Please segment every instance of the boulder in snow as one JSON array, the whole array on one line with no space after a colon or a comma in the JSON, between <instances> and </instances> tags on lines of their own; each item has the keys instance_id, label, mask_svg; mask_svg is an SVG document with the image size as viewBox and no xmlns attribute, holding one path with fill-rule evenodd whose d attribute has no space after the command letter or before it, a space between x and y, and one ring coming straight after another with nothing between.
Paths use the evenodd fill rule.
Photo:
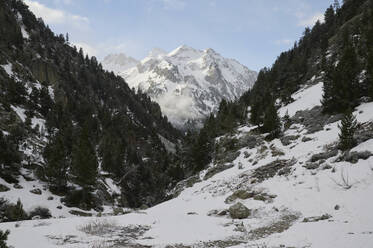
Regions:
<instances>
[{"instance_id":1,"label":"boulder in snow","mask_svg":"<svg viewBox=\"0 0 373 248\"><path fill-rule=\"evenodd\" d=\"M231 218L236 219L244 219L251 215L251 210L246 207L246 206L239 202L233 205L229 208L229 213L231 217Z\"/></svg>"}]
</instances>

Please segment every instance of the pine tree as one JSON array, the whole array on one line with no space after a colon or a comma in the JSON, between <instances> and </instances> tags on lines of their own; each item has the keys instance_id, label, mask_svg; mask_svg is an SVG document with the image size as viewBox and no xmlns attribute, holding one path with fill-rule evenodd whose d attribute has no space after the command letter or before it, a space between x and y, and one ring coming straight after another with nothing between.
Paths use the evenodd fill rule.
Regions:
<instances>
[{"instance_id":1,"label":"pine tree","mask_svg":"<svg viewBox=\"0 0 373 248\"><path fill-rule=\"evenodd\" d=\"M357 105L360 94L360 88L358 76L360 71L359 64L355 50L348 38L348 30L345 36L345 43L342 56L336 67L334 65L330 65L326 70L324 78L324 88L322 104L324 112L331 113L339 113L343 112L347 109L353 108Z\"/></svg>"},{"instance_id":2,"label":"pine tree","mask_svg":"<svg viewBox=\"0 0 373 248\"><path fill-rule=\"evenodd\" d=\"M18 199L16 205L14 205L12 204L5 209L5 216L8 218L7 221L19 221L28 219L27 213L24 211L23 206L23 205L20 199Z\"/></svg>"},{"instance_id":3,"label":"pine tree","mask_svg":"<svg viewBox=\"0 0 373 248\"><path fill-rule=\"evenodd\" d=\"M334 9L332 5L330 5L330 6L326 11L324 15L324 18L326 27L329 32L334 32L334 27L333 29L335 22L335 14Z\"/></svg>"},{"instance_id":4,"label":"pine tree","mask_svg":"<svg viewBox=\"0 0 373 248\"><path fill-rule=\"evenodd\" d=\"M273 100L267 107L264 117L263 124L262 128L263 132L269 132L271 137L275 138L276 137L279 135L281 128L280 118L279 118L276 107L275 106Z\"/></svg>"},{"instance_id":5,"label":"pine tree","mask_svg":"<svg viewBox=\"0 0 373 248\"><path fill-rule=\"evenodd\" d=\"M287 110L283 118L284 128L287 129L291 126L292 123L289 115L288 110Z\"/></svg>"},{"instance_id":6,"label":"pine tree","mask_svg":"<svg viewBox=\"0 0 373 248\"><path fill-rule=\"evenodd\" d=\"M204 129L202 129L199 134L193 148L193 153L192 153L194 165L194 171L197 172L205 168L206 165L211 161L212 157L212 150L213 146L211 138L208 135L207 131Z\"/></svg>"},{"instance_id":7,"label":"pine tree","mask_svg":"<svg viewBox=\"0 0 373 248\"><path fill-rule=\"evenodd\" d=\"M327 113L329 112L329 113L333 112L336 107L334 106L336 102L335 101L335 89L336 85L335 84L335 69L333 66L329 66L325 65L324 72L325 72L324 76L323 91L322 100L321 102L323 106L323 111Z\"/></svg>"},{"instance_id":8,"label":"pine tree","mask_svg":"<svg viewBox=\"0 0 373 248\"><path fill-rule=\"evenodd\" d=\"M125 160L125 145L121 137L116 134L111 134L109 131L103 138L101 142L99 151L102 158L102 168L107 171L112 173L115 175L120 175L123 169ZM115 132L114 130L110 132Z\"/></svg>"},{"instance_id":9,"label":"pine tree","mask_svg":"<svg viewBox=\"0 0 373 248\"><path fill-rule=\"evenodd\" d=\"M367 78L366 78L368 89L368 93L371 98L373 98L373 48L372 51L371 50L368 57L367 68Z\"/></svg>"},{"instance_id":10,"label":"pine tree","mask_svg":"<svg viewBox=\"0 0 373 248\"><path fill-rule=\"evenodd\" d=\"M373 98L373 48L371 44L373 43L373 1L371 1L370 4L370 10L367 11L367 30L367 34L366 45L368 49L368 51L366 54L366 84L368 91L368 95Z\"/></svg>"},{"instance_id":11,"label":"pine tree","mask_svg":"<svg viewBox=\"0 0 373 248\"><path fill-rule=\"evenodd\" d=\"M66 146L63 135L60 130L54 137L50 139L50 141L46 147L44 151L44 157L46 161L45 172L47 178L50 183L52 188L58 191L62 190L66 187L68 175L67 175L70 164L70 159L67 147Z\"/></svg>"},{"instance_id":12,"label":"pine tree","mask_svg":"<svg viewBox=\"0 0 373 248\"><path fill-rule=\"evenodd\" d=\"M78 138L77 137L77 142L73 145L72 160L72 172L75 178L76 183L80 185L83 188L89 190L95 184L98 171L98 164L96 155L94 149L90 140L89 132L87 127L83 127Z\"/></svg>"},{"instance_id":13,"label":"pine tree","mask_svg":"<svg viewBox=\"0 0 373 248\"><path fill-rule=\"evenodd\" d=\"M8 247L6 243L6 242L8 238L8 234L9 236L10 232L9 230L4 231L0 230L0 248L8 248Z\"/></svg>"},{"instance_id":14,"label":"pine tree","mask_svg":"<svg viewBox=\"0 0 373 248\"><path fill-rule=\"evenodd\" d=\"M6 167L10 166L14 163L20 163L21 161L21 157L19 152L17 143L11 139L11 137L3 135L3 132L0 132L0 166L3 167L7 166Z\"/></svg>"},{"instance_id":15,"label":"pine tree","mask_svg":"<svg viewBox=\"0 0 373 248\"><path fill-rule=\"evenodd\" d=\"M23 205L20 199L18 199L15 207L15 212L14 212L18 219L19 220L23 220L27 218L27 215L23 208Z\"/></svg>"},{"instance_id":16,"label":"pine tree","mask_svg":"<svg viewBox=\"0 0 373 248\"><path fill-rule=\"evenodd\" d=\"M341 150L346 150L350 149L356 145L356 141L354 138L354 134L357 128L357 122L356 118L352 113L352 111L348 110L344 115L344 116L341 122L341 125L339 125L340 132L339 137L339 146Z\"/></svg>"}]
</instances>

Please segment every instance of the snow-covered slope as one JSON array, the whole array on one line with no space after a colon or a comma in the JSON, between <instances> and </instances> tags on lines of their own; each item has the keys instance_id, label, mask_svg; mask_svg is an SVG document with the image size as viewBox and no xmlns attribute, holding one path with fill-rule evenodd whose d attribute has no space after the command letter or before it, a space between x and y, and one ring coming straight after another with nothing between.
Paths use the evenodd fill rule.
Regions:
<instances>
[{"instance_id":1,"label":"snow-covered slope","mask_svg":"<svg viewBox=\"0 0 373 248\"><path fill-rule=\"evenodd\" d=\"M53 219L21 222L18 228L12 223L1 224L0 229L11 229L9 243L17 248L36 247L42 248L61 247L235 247L281 247L348 248L352 247L371 248L373 243L373 155L373 102L363 104L357 107L354 113L361 125L357 133L359 144L348 153L343 153L337 149L339 116L325 116L316 114L320 104L322 89L322 82L313 82L313 84L303 88L292 97L297 101L280 109L280 114L288 111L293 123L280 139L266 141L263 135L258 134L253 126L240 126L235 133L218 138L220 156L204 171L197 176L180 183L173 193L178 197L146 210L134 212L123 216L109 217ZM251 214L245 219L232 219L228 209L239 201L251 210ZM237 141L234 149L224 144L231 144L233 139ZM318 130L312 126L320 123L323 119L323 125Z\"/></svg>"},{"instance_id":2,"label":"snow-covered slope","mask_svg":"<svg viewBox=\"0 0 373 248\"><path fill-rule=\"evenodd\" d=\"M122 70L119 75L123 77L130 86L143 91L149 94L151 98L160 104L162 111L175 126L182 127L189 120L199 120L216 111L222 99L233 100L239 97L252 86L256 79L257 73L248 69L235 60L229 59L223 57L212 49L199 50L183 45L171 52L167 53L160 49L153 49L150 54L134 67ZM108 69L114 68L113 63L108 63L104 59L103 66ZM118 60L118 64L133 65L125 60ZM110 57L116 57L116 55L110 55Z\"/></svg>"}]
</instances>

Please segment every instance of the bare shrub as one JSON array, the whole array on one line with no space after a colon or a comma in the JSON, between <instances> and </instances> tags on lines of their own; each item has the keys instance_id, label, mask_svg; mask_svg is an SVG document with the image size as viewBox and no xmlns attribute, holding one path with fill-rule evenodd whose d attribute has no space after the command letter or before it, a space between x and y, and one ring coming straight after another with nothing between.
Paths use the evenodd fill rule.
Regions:
<instances>
[{"instance_id":1,"label":"bare shrub","mask_svg":"<svg viewBox=\"0 0 373 248\"><path fill-rule=\"evenodd\" d=\"M344 172L342 169L341 172L340 180L338 181L333 178L331 178L334 182L337 185L347 190L351 188L353 184L350 182L348 173L344 173Z\"/></svg>"},{"instance_id":2,"label":"bare shrub","mask_svg":"<svg viewBox=\"0 0 373 248\"><path fill-rule=\"evenodd\" d=\"M111 246L112 245L107 242L102 240L96 240L98 241L94 241L91 245L90 248L110 248Z\"/></svg>"},{"instance_id":3,"label":"bare shrub","mask_svg":"<svg viewBox=\"0 0 373 248\"><path fill-rule=\"evenodd\" d=\"M90 235L92 235L101 236L109 233L113 231L117 228L117 224L113 221L108 220L108 219L101 218L99 219L93 220L82 226L78 227L78 230Z\"/></svg>"}]
</instances>

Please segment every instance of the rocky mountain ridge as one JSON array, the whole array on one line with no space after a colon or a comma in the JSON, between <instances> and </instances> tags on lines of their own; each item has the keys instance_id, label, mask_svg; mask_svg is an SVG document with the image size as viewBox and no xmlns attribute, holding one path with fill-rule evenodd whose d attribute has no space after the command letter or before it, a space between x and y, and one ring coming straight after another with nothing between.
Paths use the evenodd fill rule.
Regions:
<instances>
[{"instance_id":1,"label":"rocky mountain ridge","mask_svg":"<svg viewBox=\"0 0 373 248\"><path fill-rule=\"evenodd\" d=\"M175 126L182 127L189 121L194 121L199 122L210 114L216 112L222 99L229 101L233 101L238 98L246 91L251 88L257 77L257 73L248 69L235 60L229 59L223 57L212 49L199 50L183 45L168 53L160 49L153 49L146 58L142 60L134 67L127 69L128 65L123 66L122 71L117 74L122 76L131 87L138 89L146 93L155 101L160 104L162 111ZM103 63L104 68L109 70L115 67L120 63L126 63L120 59L120 55L110 55L111 58L117 57L118 63L114 64L106 58Z\"/></svg>"}]
</instances>

